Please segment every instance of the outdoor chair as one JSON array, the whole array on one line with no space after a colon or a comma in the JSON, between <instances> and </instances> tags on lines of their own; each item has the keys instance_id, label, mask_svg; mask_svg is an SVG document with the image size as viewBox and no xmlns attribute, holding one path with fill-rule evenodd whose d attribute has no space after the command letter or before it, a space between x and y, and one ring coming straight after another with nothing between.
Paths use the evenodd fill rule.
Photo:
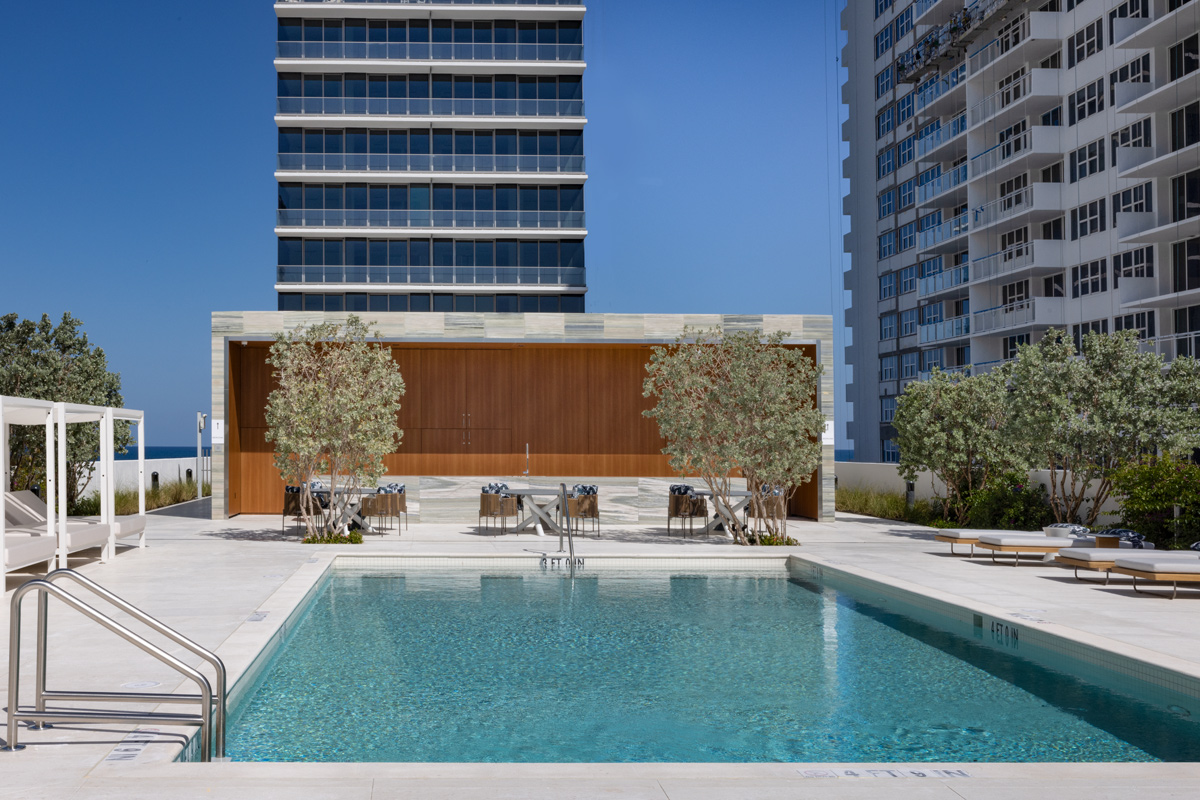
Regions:
<instances>
[{"instance_id":1,"label":"outdoor chair","mask_svg":"<svg viewBox=\"0 0 1200 800\"><path fill-rule=\"evenodd\" d=\"M1178 582L1195 583L1200 582L1200 560L1195 552L1190 552L1191 558L1164 558L1162 554L1134 556L1118 558L1110 571L1131 576L1134 591L1146 594L1156 594L1149 592L1144 592L1137 588L1137 578L1154 582L1168 582L1172 584L1171 600L1177 596Z\"/></svg>"},{"instance_id":2,"label":"outdoor chair","mask_svg":"<svg viewBox=\"0 0 1200 800\"><path fill-rule=\"evenodd\" d=\"M480 493L479 527L485 530L490 526L488 521L499 518L500 524L498 535L507 533L507 520L510 516L515 519L518 515L517 498L490 493Z\"/></svg>"},{"instance_id":3,"label":"outdoor chair","mask_svg":"<svg viewBox=\"0 0 1200 800\"><path fill-rule=\"evenodd\" d=\"M1036 537L1040 540L1046 538L1043 534L1036 532L1030 532L999 530L971 529L940 529L934 537L934 541L945 542L951 544L951 555L958 555L954 548L955 545L967 545L971 547L968 557L974 557L974 548L979 542L979 536L987 534L1007 535L1014 536L1020 535Z\"/></svg>"},{"instance_id":4,"label":"outdoor chair","mask_svg":"<svg viewBox=\"0 0 1200 800\"><path fill-rule=\"evenodd\" d=\"M47 505L31 491L22 490L6 493L5 515L6 529L12 532L8 525L44 532L48 513ZM96 519L83 517L67 517L65 551L70 554L93 548L102 548L102 561L109 557L108 547L112 528ZM56 536L58 529L58 521L56 520Z\"/></svg>"},{"instance_id":5,"label":"outdoor chair","mask_svg":"<svg viewBox=\"0 0 1200 800\"><path fill-rule=\"evenodd\" d=\"M599 539L599 530L598 521L599 517L598 504L598 496L594 494L582 494L574 497L568 497L567 504L570 523L578 529L581 533L585 533L585 521L591 520L593 530Z\"/></svg>"},{"instance_id":6,"label":"outdoor chair","mask_svg":"<svg viewBox=\"0 0 1200 800\"><path fill-rule=\"evenodd\" d=\"M787 525L787 510L786 497L779 495L768 495L763 498L763 516L782 521L784 535L786 535ZM756 533L761 529L759 523L761 519L752 501L747 507L747 516L756 519L755 528Z\"/></svg>"},{"instance_id":7,"label":"outdoor chair","mask_svg":"<svg viewBox=\"0 0 1200 800\"><path fill-rule=\"evenodd\" d=\"M386 507L382 499L383 495L373 494L362 495L358 509L358 515L365 521L369 523L372 518L377 518L385 516ZM381 526L372 526L379 530L382 536Z\"/></svg>"},{"instance_id":8,"label":"outdoor chair","mask_svg":"<svg viewBox=\"0 0 1200 800\"><path fill-rule=\"evenodd\" d=\"M997 552L1014 554L1013 567L1018 566L1021 553L1044 555L1042 560L1052 560L1064 548L1093 546L1095 540L1089 537L1066 536L1058 537L1015 532L984 532L979 537L978 546L991 552L991 556L993 563Z\"/></svg>"},{"instance_id":9,"label":"outdoor chair","mask_svg":"<svg viewBox=\"0 0 1200 800\"><path fill-rule=\"evenodd\" d=\"M708 519L707 500L688 494L670 494L668 500L668 536L671 536L671 519L687 519L689 535L694 534L694 518Z\"/></svg>"},{"instance_id":10,"label":"outdoor chair","mask_svg":"<svg viewBox=\"0 0 1200 800\"><path fill-rule=\"evenodd\" d=\"M282 514L281 533L285 530L287 517L291 517L299 524L302 520L303 515L302 506L302 495L299 489L295 487L286 487L284 495L284 502ZM313 513L320 521L321 528L324 524L324 511L315 494L313 500Z\"/></svg>"},{"instance_id":11,"label":"outdoor chair","mask_svg":"<svg viewBox=\"0 0 1200 800\"><path fill-rule=\"evenodd\" d=\"M404 514L404 529L408 528L407 494L403 492L393 493L381 493L375 496L375 500L380 506L380 515L386 518L395 518L398 532L400 528L400 515Z\"/></svg>"}]
</instances>

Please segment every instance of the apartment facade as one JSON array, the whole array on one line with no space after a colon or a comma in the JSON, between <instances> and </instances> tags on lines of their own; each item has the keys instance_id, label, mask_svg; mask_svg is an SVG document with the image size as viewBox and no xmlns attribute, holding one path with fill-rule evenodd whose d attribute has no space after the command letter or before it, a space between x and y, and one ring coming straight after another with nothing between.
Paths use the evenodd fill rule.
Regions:
<instances>
[{"instance_id":1,"label":"apartment facade","mask_svg":"<svg viewBox=\"0 0 1200 800\"><path fill-rule=\"evenodd\" d=\"M844 244L852 263L844 281L852 296L845 320L852 333L846 352L852 420L847 425L856 461L897 461L892 420L899 392L934 369L984 371L1014 357L1019 344L1035 342L1052 327L1078 337L1089 331L1137 330L1145 347L1169 358L1196 354L1200 329L1200 0L849 0L840 21L848 35L842 62L850 67L842 96L850 111L842 132L851 152L843 167L851 188L843 206L852 223Z\"/></svg>"},{"instance_id":2,"label":"apartment facade","mask_svg":"<svg viewBox=\"0 0 1200 800\"><path fill-rule=\"evenodd\" d=\"M584 312L586 294L583 130L586 123L582 95L584 6L577 0L448 0L444 2L288 0L275 3L278 149L277 282L279 311Z\"/></svg>"}]
</instances>

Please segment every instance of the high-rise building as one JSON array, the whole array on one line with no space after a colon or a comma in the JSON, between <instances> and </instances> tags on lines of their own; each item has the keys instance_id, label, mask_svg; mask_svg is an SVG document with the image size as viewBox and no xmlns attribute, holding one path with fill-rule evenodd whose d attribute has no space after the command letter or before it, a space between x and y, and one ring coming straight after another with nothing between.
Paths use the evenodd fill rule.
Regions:
<instances>
[{"instance_id":1,"label":"high-rise building","mask_svg":"<svg viewBox=\"0 0 1200 800\"><path fill-rule=\"evenodd\" d=\"M279 130L276 288L279 310L388 311L583 312L586 287L584 260L584 129L582 23L585 9L579 0L368 0L364 1L290 0L276 3L278 96L275 119Z\"/></svg>"},{"instance_id":2,"label":"high-rise building","mask_svg":"<svg viewBox=\"0 0 1200 800\"><path fill-rule=\"evenodd\" d=\"M848 36L842 62L850 68L842 99L850 108L842 137L850 144L844 172L851 184L845 207L852 220L845 246L853 261L844 286L851 290L848 400L854 408L848 429L857 461L888 461L898 458L891 422L899 392L934 369L981 371L1014 357L1018 345L1036 341L1052 327L1078 338L1090 331L1138 330L1146 348L1170 358L1196 353L1200 332L1200 3L1194 0L948 0L849 0L840 20Z\"/></svg>"}]
</instances>

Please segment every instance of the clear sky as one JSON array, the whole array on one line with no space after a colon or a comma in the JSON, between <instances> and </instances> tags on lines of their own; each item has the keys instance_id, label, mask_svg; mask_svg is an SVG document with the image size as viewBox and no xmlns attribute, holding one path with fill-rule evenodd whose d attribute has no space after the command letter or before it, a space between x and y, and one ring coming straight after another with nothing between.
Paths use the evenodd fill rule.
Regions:
<instances>
[{"instance_id":1,"label":"clear sky","mask_svg":"<svg viewBox=\"0 0 1200 800\"><path fill-rule=\"evenodd\" d=\"M274 309L275 237L274 15L270 0L211 0L201 3L124 0L118 3L16 3L6 7L0 38L6 121L0 128L0 232L1 312L33 317L73 312L122 376L126 405L148 411L149 445L182 445L194 441L195 411L210 411L210 312ZM830 277L841 265L841 201L836 13L833 0L591 0L585 22L586 108L589 312L803 313L842 314Z\"/></svg>"}]
</instances>

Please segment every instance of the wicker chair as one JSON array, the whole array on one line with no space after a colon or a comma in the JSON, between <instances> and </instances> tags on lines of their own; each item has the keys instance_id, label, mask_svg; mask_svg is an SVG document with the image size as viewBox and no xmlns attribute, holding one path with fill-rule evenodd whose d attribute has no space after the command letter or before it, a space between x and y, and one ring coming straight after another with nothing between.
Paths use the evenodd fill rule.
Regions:
<instances>
[{"instance_id":1,"label":"wicker chair","mask_svg":"<svg viewBox=\"0 0 1200 800\"><path fill-rule=\"evenodd\" d=\"M363 496L359 514L365 519L388 519L395 518L398 530L400 529L400 514L404 514L405 529L408 527L406 493L377 493ZM379 528L385 527L379 524Z\"/></svg>"},{"instance_id":2,"label":"wicker chair","mask_svg":"<svg viewBox=\"0 0 1200 800\"><path fill-rule=\"evenodd\" d=\"M281 532L286 531L286 519L290 517L299 522L303 516L302 501L303 495L298 492L285 492L281 525ZM324 511L314 496L313 503L313 515L321 520L323 527Z\"/></svg>"},{"instance_id":3,"label":"wicker chair","mask_svg":"<svg viewBox=\"0 0 1200 800\"><path fill-rule=\"evenodd\" d=\"M770 495L763 498L764 512L762 516L782 521L784 534L786 535L787 525L787 508L786 497ZM755 532L761 531L760 524L761 519L754 507L754 503L750 503L747 507L747 516L756 519L755 526Z\"/></svg>"},{"instance_id":4,"label":"wicker chair","mask_svg":"<svg viewBox=\"0 0 1200 800\"><path fill-rule=\"evenodd\" d=\"M515 519L518 515L517 498L511 497L502 497L497 494L485 494L480 494L479 527L485 530L489 527L488 520L500 519L500 527L497 535L507 534L507 520L510 516Z\"/></svg>"},{"instance_id":5,"label":"wicker chair","mask_svg":"<svg viewBox=\"0 0 1200 800\"><path fill-rule=\"evenodd\" d=\"M570 521L573 527L578 523L578 529L581 533L585 533L585 520L591 520L593 530L599 539L599 529L598 522L599 516L597 495L591 494L567 498L567 505Z\"/></svg>"},{"instance_id":6,"label":"wicker chair","mask_svg":"<svg viewBox=\"0 0 1200 800\"><path fill-rule=\"evenodd\" d=\"M705 499L686 495L672 494L668 496L669 501L668 508L668 535L671 536L671 519L687 519L689 535L694 535L694 519L698 517L707 520L707 503Z\"/></svg>"}]
</instances>

